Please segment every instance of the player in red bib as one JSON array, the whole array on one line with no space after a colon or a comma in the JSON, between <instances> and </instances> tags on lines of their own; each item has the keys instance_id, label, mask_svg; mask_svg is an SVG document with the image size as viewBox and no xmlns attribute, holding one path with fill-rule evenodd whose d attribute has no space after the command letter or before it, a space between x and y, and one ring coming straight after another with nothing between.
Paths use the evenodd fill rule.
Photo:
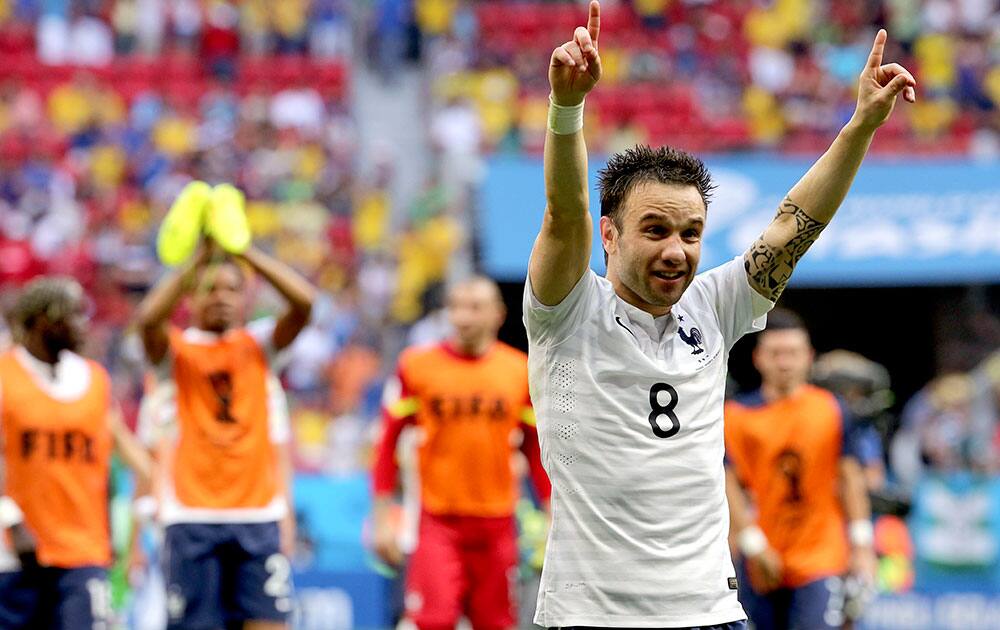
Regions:
<instances>
[{"instance_id":1,"label":"player in red bib","mask_svg":"<svg viewBox=\"0 0 1000 630\"><path fill-rule=\"evenodd\" d=\"M454 332L445 343L408 349L400 356L396 380L387 386L384 413L384 433L376 458L374 473L376 552L389 563L401 566L403 558L396 541L397 530L392 518L391 496L397 487L398 469L395 456L398 437L407 424L421 429L418 458L421 511L417 545L408 563L404 598L407 616L420 630L453 628L464 613L476 629L508 629L516 626L515 578L518 554L513 514L518 494L518 480L512 465L512 444L520 432L520 448L527 457L531 480L540 501L547 504L551 488L541 463L528 390L527 355L496 340L505 312L499 291L494 281L479 276L452 287L446 306Z\"/></svg>"},{"instance_id":2,"label":"player in red bib","mask_svg":"<svg viewBox=\"0 0 1000 630\"><path fill-rule=\"evenodd\" d=\"M77 354L85 338L85 298L81 286L67 278L43 278L26 285L9 315L16 344L0 356L0 434L3 440L4 494L0 501L0 524L9 531L13 549L0 543L0 627L7 629L58 630L107 627L111 608L106 569L112 560L108 490L112 448L116 448L141 481L148 479L150 462L142 448L125 427L112 396L109 374L102 366Z\"/></svg>"},{"instance_id":3,"label":"player in red bib","mask_svg":"<svg viewBox=\"0 0 1000 630\"><path fill-rule=\"evenodd\" d=\"M799 316L777 309L769 315L767 329L761 333L752 359L762 378L761 389L726 404L725 421L727 464L727 490L736 542L745 562L750 584L740 584L740 598L757 630L816 630L841 628L844 623L843 607L845 594L841 577L849 573L871 585L875 574L872 527L865 482L847 416L832 392L807 384L813 353L808 333Z\"/></svg>"}]
</instances>

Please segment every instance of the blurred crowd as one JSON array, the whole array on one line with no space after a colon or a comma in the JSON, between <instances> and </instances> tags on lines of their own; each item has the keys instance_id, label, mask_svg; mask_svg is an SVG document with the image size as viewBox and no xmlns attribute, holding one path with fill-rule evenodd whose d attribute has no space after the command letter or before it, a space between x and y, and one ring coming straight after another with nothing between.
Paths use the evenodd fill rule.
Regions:
<instances>
[{"instance_id":1,"label":"blurred crowd","mask_svg":"<svg viewBox=\"0 0 1000 630\"><path fill-rule=\"evenodd\" d=\"M892 468L898 480L907 487L915 485L926 471L953 472L969 470L994 476L1000 472L1000 351L994 353L969 372L951 372L937 377L907 402L903 410L899 429L896 433L891 454Z\"/></svg>"},{"instance_id":2,"label":"blurred crowd","mask_svg":"<svg viewBox=\"0 0 1000 630\"><path fill-rule=\"evenodd\" d=\"M348 53L350 47L349 4L341 0L236 0L1 0L0 19L7 49L13 43L31 46L45 63L97 66L109 63L117 55L139 54L153 56L168 51L196 51L208 62L240 55L306 54L318 58L338 58Z\"/></svg>"},{"instance_id":3,"label":"blurred crowd","mask_svg":"<svg viewBox=\"0 0 1000 630\"><path fill-rule=\"evenodd\" d=\"M447 214L448 198L433 182L400 212L390 208L394 163L376 156L370 169L359 168L357 131L347 97L351 64L347 18L341 3L329 0L216 2L148 0L66 1L0 0L0 301L12 299L13 289L39 274L72 274L82 281L93 301L88 351L112 368L116 393L133 419L142 389L143 361L128 327L135 304L162 272L153 248L157 228L175 195L191 178L232 182L245 191L255 244L291 263L322 290L312 325L301 335L285 378L295 402L302 468L332 461L325 449L344 440L355 447L377 410L384 357L397 353L409 328L425 311L426 296L444 279L451 253L462 238L460 226ZM269 314L281 304L276 296L263 293L252 316ZM355 454L329 465L356 467ZM331 425L330 416L349 420Z\"/></svg>"},{"instance_id":4,"label":"blurred crowd","mask_svg":"<svg viewBox=\"0 0 1000 630\"><path fill-rule=\"evenodd\" d=\"M90 351L112 369L118 397L133 415L142 389L140 352L127 327L135 304L161 272L153 250L156 229L175 194L192 178L233 182L245 191L256 243L294 265L322 290L313 323L298 340L285 380L292 397L300 469L331 472L360 469L378 410L382 380L405 342L437 340L446 332L441 290L456 251L471 239L467 191L480 178L485 151L539 151L544 136L547 88L544 68L550 52L586 14L581 4L379 0L367 17L367 46L353 46L349 4L340 0L0 0L0 303L24 280L42 273L73 274L93 297ZM895 117L877 141L886 150L997 155L1000 126L1000 11L992 0L896 0L881 2L636 0L631 3L605 2L601 49L606 77L586 108L592 147L609 151L637 141L670 140L696 151L763 148L816 151L853 110L853 80L865 59L876 24L888 25L891 45L885 57L911 66L921 82L919 105ZM885 437L900 427L890 458L903 483L913 483L925 470L1000 470L1000 361L995 354L970 372L947 374L935 380L904 407L901 422L881 419L878 432ZM417 59L431 79L432 102L427 128L440 173L401 208L390 192L399 166L386 154L360 167L358 129L348 98L352 64L370 62L389 75L395 63L384 56ZM860 396L860 414L880 419L892 403ZM281 303L264 292L256 314L267 314Z\"/></svg>"},{"instance_id":5,"label":"blurred crowd","mask_svg":"<svg viewBox=\"0 0 1000 630\"><path fill-rule=\"evenodd\" d=\"M824 148L853 112L857 76L863 66L878 26L885 26L890 33L884 59L906 65L919 79L919 103L894 116L880 132L874 151L995 156L1000 152L1000 9L993 0L897 0L854 2L823 0L609 0L602 3L601 53L604 70L601 87L588 97L586 126L590 148L610 152L639 141L669 142L697 152L764 148L813 153ZM427 61L435 76L436 97L449 108L464 107L477 112L482 146L489 150L540 151L544 137L548 91L544 69L552 48L570 37L574 27L586 19L585 3L518 2L514 3L414 0L414 18L424 36Z\"/></svg>"}]
</instances>

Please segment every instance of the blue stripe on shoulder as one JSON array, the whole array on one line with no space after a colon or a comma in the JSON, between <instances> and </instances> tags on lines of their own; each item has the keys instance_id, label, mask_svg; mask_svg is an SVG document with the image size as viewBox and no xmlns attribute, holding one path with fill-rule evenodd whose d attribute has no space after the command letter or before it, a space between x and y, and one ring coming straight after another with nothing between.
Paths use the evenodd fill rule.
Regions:
<instances>
[{"instance_id":1,"label":"blue stripe on shoulder","mask_svg":"<svg viewBox=\"0 0 1000 630\"><path fill-rule=\"evenodd\" d=\"M752 391L739 394L731 400L736 403L749 408L756 408L763 407L766 403L761 390L757 389Z\"/></svg>"}]
</instances>

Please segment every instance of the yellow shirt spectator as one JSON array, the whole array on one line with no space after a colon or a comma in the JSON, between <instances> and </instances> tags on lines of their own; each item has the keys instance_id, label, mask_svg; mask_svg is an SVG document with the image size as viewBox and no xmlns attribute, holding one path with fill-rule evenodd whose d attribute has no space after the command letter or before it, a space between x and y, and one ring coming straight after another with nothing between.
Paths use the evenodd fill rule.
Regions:
<instances>
[{"instance_id":1,"label":"yellow shirt spectator","mask_svg":"<svg viewBox=\"0 0 1000 630\"><path fill-rule=\"evenodd\" d=\"M257 238L269 238L275 235L279 229L281 224L277 209L274 204L268 201L258 201L248 201L246 207L246 212L251 231Z\"/></svg>"},{"instance_id":2,"label":"yellow shirt spectator","mask_svg":"<svg viewBox=\"0 0 1000 630\"><path fill-rule=\"evenodd\" d=\"M388 192L381 190L372 190L362 195L356 206L353 228L354 240L358 247L367 251L375 250L384 244L389 215L389 201Z\"/></svg>"},{"instance_id":3,"label":"yellow shirt spectator","mask_svg":"<svg viewBox=\"0 0 1000 630\"><path fill-rule=\"evenodd\" d=\"M192 121L173 116L166 116L155 127L152 135L154 144L159 150L170 156L180 156L195 150L197 143L197 128Z\"/></svg>"},{"instance_id":4,"label":"yellow shirt spectator","mask_svg":"<svg viewBox=\"0 0 1000 630\"><path fill-rule=\"evenodd\" d=\"M670 0L635 0L634 5L636 13L641 17L653 17L664 14L665 10L670 3ZM602 60L603 62L603 53Z\"/></svg>"},{"instance_id":5,"label":"yellow shirt spectator","mask_svg":"<svg viewBox=\"0 0 1000 630\"><path fill-rule=\"evenodd\" d=\"M947 98L924 98L917 101L907 109L913 130L917 135L927 138L932 138L942 133L949 127L956 117L957 107L953 101Z\"/></svg>"},{"instance_id":6,"label":"yellow shirt spectator","mask_svg":"<svg viewBox=\"0 0 1000 630\"><path fill-rule=\"evenodd\" d=\"M750 86L745 92L743 98L743 109L747 116L751 134L755 141L767 144L773 144L779 141L785 133L785 124L779 104L774 96L762 88L755 86Z\"/></svg>"},{"instance_id":7,"label":"yellow shirt spectator","mask_svg":"<svg viewBox=\"0 0 1000 630\"><path fill-rule=\"evenodd\" d=\"M928 34L920 37L915 44L914 50L919 66L916 71L924 91L951 87L955 82L956 78L955 57L955 43L952 37L942 34Z\"/></svg>"},{"instance_id":8,"label":"yellow shirt spectator","mask_svg":"<svg viewBox=\"0 0 1000 630\"><path fill-rule=\"evenodd\" d=\"M450 31L457 4L456 0L417 0L415 8L416 20L421 32L430 36L440 36Z\"/></svg>"},{"instance_id":9,"label":"yellow shirt spectator","mask_svg":"<svg viewBox=\"0 0 1000 630\"><path fill-rule=\"evenodd\" d=\"M74 134L83 129L92 119L94 115L92 104L86 93L76 85L72 83L66 83L55 88L51 93L48 100L48 109L50 120L61 133Z\"/></svg>"},{"instance_id":10,"label":"yellow shirt spectator","mask_svg":"<svg viewBox=\"0 0 1000 630\"><path fill-rule=\"evenodd\" d=\"M102 145L94 148L91 154L90 171L93 181L99 188L112 189L121 183L126 167L126 157L121 148L113 145Z\"/></svg>"},{"instance_id":11,"label":"yellow shirt spectator","mask_svg":"<svg viewBox=\"0 0 1000 630\"><path fill-rule=\"evenodd\" d=\"M289 38L295 38L301 36L305 29L308 15L308 6L306 0L282 0L269 2L272 12L272 24L275 30L282 35Z\"/></svg>"}]
</instances>

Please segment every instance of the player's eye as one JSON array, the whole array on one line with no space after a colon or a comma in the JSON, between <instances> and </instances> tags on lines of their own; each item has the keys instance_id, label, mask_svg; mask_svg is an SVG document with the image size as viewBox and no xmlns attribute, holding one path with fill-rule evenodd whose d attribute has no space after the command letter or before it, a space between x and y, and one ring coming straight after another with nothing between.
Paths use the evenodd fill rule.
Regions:
<instances>
[{"instance_id":1,"label":"player's eye","mask_svg":"<svg viewBox=\"0 0 1000 630\"><path fill-rule=\"evenodd\" d=\"M701 232L695 229L686 230L683 234L683 239L691 241L698 241L701 237Z\"/></svg>"}]
</instances>

